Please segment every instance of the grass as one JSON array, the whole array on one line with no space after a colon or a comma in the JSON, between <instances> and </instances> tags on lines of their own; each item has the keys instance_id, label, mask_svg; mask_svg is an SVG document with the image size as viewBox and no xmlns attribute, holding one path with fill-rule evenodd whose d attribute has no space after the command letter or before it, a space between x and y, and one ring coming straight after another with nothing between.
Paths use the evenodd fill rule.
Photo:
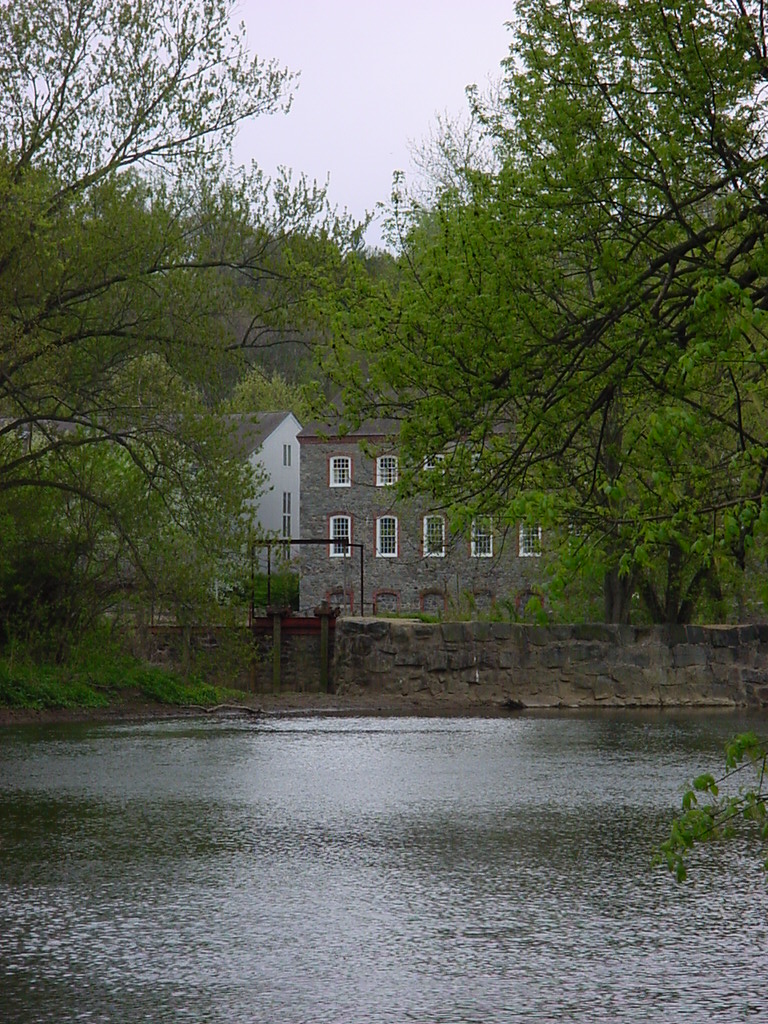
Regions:
<instances>
[{"instance_id":1,"label":"grass","mask_svg":"<svg viewBox=\"0 0 768 1024\"><path fill-rule=\"evenodd\" d=\"M60 665L37 662L23 652L14 651L0 655L0 706L40 710L47 709L101 708L130 699L178 706L193 705L212 706L232 698L234 692L208 684L195 676L185 680L177 673L146 664L119 651L108 645L100 649L95 644L75 652L67 663Z\"/></svg>"}]
</instances>

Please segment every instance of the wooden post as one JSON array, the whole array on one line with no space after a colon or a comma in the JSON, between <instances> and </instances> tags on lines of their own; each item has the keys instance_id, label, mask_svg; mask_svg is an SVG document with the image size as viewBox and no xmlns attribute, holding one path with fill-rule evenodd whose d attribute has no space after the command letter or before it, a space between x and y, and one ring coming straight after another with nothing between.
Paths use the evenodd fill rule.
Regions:
<instances>
[{"instance_id":1,"label":"wooden post","mask_svg":"<svg viewBox=\"0 0 768 1024\"><path fill-rule=\"evenodd\" d=\"M329 669L329 615L324 613L321 617L320 648L320 680L321 692L328 693Z\"/></svg>"},{"instance_id":2,"label":"wooden post","mask_svg":"<svg viewBox=\"0 0 768 1024\"><path fill-rule=\"evenodd\" d=\"M273 689L276 693L280 691L281 685L281 611L276 609L272 611L273 627Z\"/></svg>"},{"instance_id":3,"label":"wooden post","mask_svg":"<svg viewBox=\"0 0 768 1024\"><path fill-rule=\"evenodd\" d=\"M253 631L251 629L249 648L250 655L249 666L249 691L254 694L257 689L257 654Z\"/></svg>"},{"instance_id":4,"label":"wooden post","mask_svg":"<svg viewBox=\"0 0 768 1024\"><path fill-rule=\"evenodd\" d=\"M320 619L320 685L321 691L326 693L331 692L329 683L330 679L329 665L330 659L329 655L330 649L330 620L333 615L333 610L327 601L323 601L314 611L315 616Z\"/></svg>"}]
</instances>

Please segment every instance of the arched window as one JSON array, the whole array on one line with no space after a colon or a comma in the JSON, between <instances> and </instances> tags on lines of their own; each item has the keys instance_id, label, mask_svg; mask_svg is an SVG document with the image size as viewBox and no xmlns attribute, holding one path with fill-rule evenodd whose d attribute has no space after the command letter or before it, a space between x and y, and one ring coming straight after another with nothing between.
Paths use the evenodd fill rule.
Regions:
<instances>
[{"instance_id":1,"label":"arched window","mask_svg":"<svg viewBox=\"0 0 768 1024\"><path fill-rule=\"evenodd\" d=\"M398 613L400 607L400 597L399 592L388 590L381 590L374 593L373 598L373 615Z\"/></svg>"}]
</instances>

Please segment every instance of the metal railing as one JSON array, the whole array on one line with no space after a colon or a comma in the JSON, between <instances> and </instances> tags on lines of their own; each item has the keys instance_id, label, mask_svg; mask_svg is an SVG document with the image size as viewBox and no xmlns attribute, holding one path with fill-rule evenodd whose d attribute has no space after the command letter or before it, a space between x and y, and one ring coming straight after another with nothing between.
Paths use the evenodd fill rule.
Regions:
<instances>
[{"instance_id":1,"label":"metal railing","mask_svg":"<svg viewBox=\"0 0 768 1024\"><path fill-rule=\"evenodd\" d=\"M288 547L306 545L328 545L332 544L344 548L358 549L360 553L360 615L365 616L364 577L364 544L356 543L340 538L304 538L298 539L280 538L260 541L255 539L251 544L251 589L250 618L253 622L255 606L255 551L257 547L267 547L267 604L271 605L271 551L273 546Z\"/></svg>"}]
</instances>

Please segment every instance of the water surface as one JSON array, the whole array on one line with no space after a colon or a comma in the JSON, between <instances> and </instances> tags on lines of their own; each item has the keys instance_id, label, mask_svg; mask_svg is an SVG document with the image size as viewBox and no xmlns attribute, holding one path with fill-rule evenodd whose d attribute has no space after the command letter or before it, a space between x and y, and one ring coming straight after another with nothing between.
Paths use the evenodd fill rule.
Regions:
<instances>
[{"instance_id":1,"label":"water surface","mask_svg":"<svg viewBox=\"0 0 768 1024\"><path fill-rule=\"evenodd\" d=\"M650 863L686 780L704 769L718 770L726 737L748 726L764 732L764 722L728 715L653 716L623 715L492 719L317 718L0 729L0 1020L22 1024L57 1022L334 1022L701 1021L768 1021L768 885L753 856L739 847L707 850L684 887Z\"/></svg>"}]
</instances>

